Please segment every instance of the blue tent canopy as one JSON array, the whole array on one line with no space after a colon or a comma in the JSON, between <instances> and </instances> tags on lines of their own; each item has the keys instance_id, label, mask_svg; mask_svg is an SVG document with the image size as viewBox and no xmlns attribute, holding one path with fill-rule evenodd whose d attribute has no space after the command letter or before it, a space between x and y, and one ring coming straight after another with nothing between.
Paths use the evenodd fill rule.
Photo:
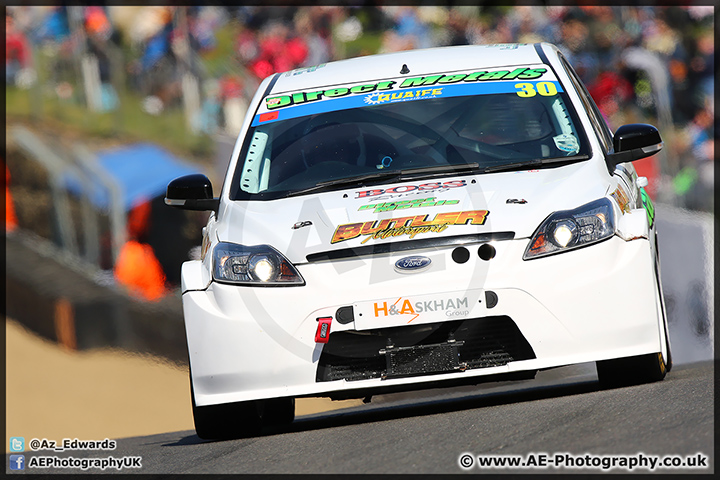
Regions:
<instances>
[{"instance_id":1,"label":"blue tent canopy","mask_svg":"<svg viewBox=\"0 0 720 480\"><path fill-rule=\"evenodd\" d=\"M185 163L166 150L156 145L141 143L95 152L100 166L116 182L122 193L122 203L126 211L130 209L143 200L150 200L165 193L167 185L173 179L183 175L201 173L198 168ZM66 184L69 190L77 194L89 188L89 196L94 205L100 208L107 208L109 204L109 194L99 182L91 186L82 186L77 178L66 178Z\"/></svg>"}]
</instances>

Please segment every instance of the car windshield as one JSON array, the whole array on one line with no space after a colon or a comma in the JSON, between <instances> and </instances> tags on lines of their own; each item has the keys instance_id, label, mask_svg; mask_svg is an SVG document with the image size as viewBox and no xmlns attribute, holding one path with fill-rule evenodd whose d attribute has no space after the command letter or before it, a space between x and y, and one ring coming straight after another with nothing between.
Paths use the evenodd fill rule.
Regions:
<instances>
[{"instance_id":1,"label":"car windshield","mask_svg":"<svg viewBox=\"0 0 720 480\"><path fill-rule=\"evenodd\" d=\"M532 94L525 93L527 86L511 92L474 95L442 96L384 103L381 94L368 94L362 106L326 111L276 120L277 112L266 113L273 121L266 123L253 122L240 155L230 192L231 199L272 199L321 190L364 185L416 176L454 176L465 167L478 173L556 165L588 158L589 147L570 102L554 81L536 84L520 83L532 86ZM400 92L383 94L391 100L391 95L404 95Z\"/></svg>"}]
</instances>

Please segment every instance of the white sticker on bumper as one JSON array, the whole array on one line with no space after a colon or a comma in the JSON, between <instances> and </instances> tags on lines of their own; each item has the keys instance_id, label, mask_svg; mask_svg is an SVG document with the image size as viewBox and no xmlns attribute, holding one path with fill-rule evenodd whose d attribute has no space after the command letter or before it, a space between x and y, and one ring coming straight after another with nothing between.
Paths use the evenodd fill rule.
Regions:
<instances>
[{"instance_id":1,"label":"white sticker on bumper","mask_svg":"<svg viewBox=\"0 0 720 480\"><path fill-rule=\"evenodd\" d=\"M358 331L378 328L430 323L451 320L456 320L486 315L485 301L482 289L452 292L427 295L416 295L386 298L372 301L353 304L355 327Z\"/></svg>"}]
</instances>

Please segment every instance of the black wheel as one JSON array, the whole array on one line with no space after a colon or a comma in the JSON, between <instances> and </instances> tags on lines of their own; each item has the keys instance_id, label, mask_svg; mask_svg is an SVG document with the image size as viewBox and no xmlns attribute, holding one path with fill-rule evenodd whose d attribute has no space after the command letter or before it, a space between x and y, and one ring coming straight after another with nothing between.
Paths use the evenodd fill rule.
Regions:
<instances>
[{"instance_id":1,"label":"black wheel","mask_svg":"<svg viewBox=\"0 0 720 480\"><path fill-rule=\"evenodd\" d=\"M295 414L295 399L292 397L285 397L283 398L279 398L269 399L264 401L263 424L268 425L286 425L293 422Z\"/></svg>"},{"instance_id":2,"label":"black wheel","mask_svg":"<svg viewBox=\"0 0 720 480\"><path fill-rule=\"evenodd\" d=\"M260 410L258 402L240 402L198 407L193 400L193 414L195 429L198 436L203 439L227 439L251 436L259 434L261 430L261 421Z\"/></svg>"},{"instance_id":3,"label":"black wheel","mask_svg":"<svg viewBox=\"0 0 720 480\"><path fill-rule=\"evenodd\" d=\"M667 373L667 365L661 353L654 353L645 355L600 361L596 362L597 373L600 384L604 388L609 388L661 381Z\"/></svg>"},{"instance_id":4,"label":"black wheel","mask_svg":"<svg viewBox=\"0 0 720 480\"><path fill-rule=\"evenodd\" d=\"M192 379L190 375L192 409L196 433L200 438L208 440L213 439L228 439L252 436L260 433L262 426L262 404L258 401L238 402L206 406L196 406Z\"/></svg>"}]
</instances>

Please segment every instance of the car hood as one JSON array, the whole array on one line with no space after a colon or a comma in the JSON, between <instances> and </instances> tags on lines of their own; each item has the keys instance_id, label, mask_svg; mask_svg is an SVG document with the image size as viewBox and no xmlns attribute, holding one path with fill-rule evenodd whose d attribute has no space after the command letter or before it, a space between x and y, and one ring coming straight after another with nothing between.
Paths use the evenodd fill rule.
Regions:
<instances>
[{"instance_id":1,"label":"car hood","mask_svg":"<svg viewBox=\"0 0 720 480\"><path fill-rule=\"evenodd\" d=\"M604 181L598 165L590 160L561 167L477 175L460 175L448 177L398 182L326 192L269 201L224 201L220 211L217 233L219 240L246 245L270 244L295 264L306 262L308 255L325 253L337 250L405 241L433 239L472 234L494 234L512 232L514 238L529 238L545 218L555 211L571 209L606 195L609 179Z\"/></svg>"}]
</instances>

